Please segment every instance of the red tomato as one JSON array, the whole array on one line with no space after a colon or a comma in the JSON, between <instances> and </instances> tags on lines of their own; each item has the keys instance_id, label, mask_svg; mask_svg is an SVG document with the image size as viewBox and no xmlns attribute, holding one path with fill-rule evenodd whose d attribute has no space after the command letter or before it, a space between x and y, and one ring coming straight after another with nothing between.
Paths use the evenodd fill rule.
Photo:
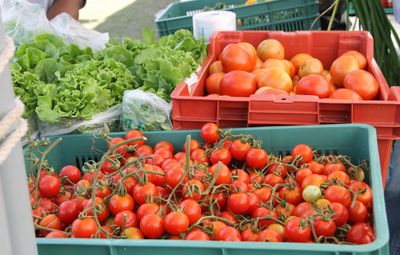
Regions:
<instances>
[{"instance_id":1,"label":"red tomato","mask_svg":"<svg viewBox=\"0 0 400 255\"><path fill-rule=\"evenodd\" d=\"M229 184L231 181L231 173L229 169L226 165L222 163L217 163L219 164L214 164L209 170L212 175L215 176L217 173L218 165L220 169L220 170L215 182L215 185L225 184Z\"/></svg>"},{"instance_id":2,"label":"red tomato","mask_svg":"<svg viewBox=\"0 0 400 255\"><path fill-rule=\"evenodd\" d=\"M233 43L226 46L223 50L221 54L221 61L224 72L229 72L235 70L240 70L250 72L255 68L257 60L257 54L254 55L255 50L253 46L254 51L249 47L245 46L242 44L233 44Z\"/></svg>"},{"instance_id":3,"label":"red tomato","mask_svg":"<svg viewBox=\"0 0 400 255\"><path fill-rule=\"evenodd\" d=\"M295 209L293 213L293 215L299 217L303 216L305 212L312 210L314 210L312 204L308 202L303 202L299 204L298 204Z\"/></svg>"},{"instance_id":4,"label":"red tomato","mask_svg":"<svg viewBox=\"0 0 400 255\"><path fill-rule=\"evenodd\" d=\"M61 182L59 178L55 176L51 175L46 175L42 177L41 176L39 183L39 191L42 196L48 198L54 197L60 192L61 186Z\"/></svg>"},{"instance_id":5,"label":"red tomato","mask_svg":"<svg viewBox=\"0 0 400 255\"><path fill-rule=\"evenodd\" d=\"M173 144L167 141L159 141L161 142L157 142L154 146L154 151L158 151L157 150L162 148L167 149L173 153L174 153L174 148Z\"/></svg>"},{"instance_id":6,"label":"red tomato","mask_svg":"<svg viewBox=\"0 0 400 255\"><path fill-rule=\"evenodd\" d=\"M343 206L347 207L350 205L351 201L351 193L344 187L336 185L332 185L326 189L324 196L326 197L324 198L328 200L331 202L338 202L342 204Z\"/></svg>"},{"instance_id":7,"label":"red tomato","mask_svg":"<svg viewBox=\"0 0 400 255\"><path fill-rule=\"evenodd\" d=\"M112 196L109 201L109 208L112 214L115 215L119 212L126 211L126 210L133 211L134 206L135 204L133 198L128 194L122 195L116 194Z\"/></svg>"},{"instance_id":8,"label":"red tomato","mask_svg":"<svg viewBox=\"0 0 400 255\"><path fill-rule=\"evenodd\" d=\"M258 196L262 203L263 202L265 203L268 202L271 197L272 192L270 188L266 187L261 187L263 188L257 189L253 192Z\"/></svg>"},{"instance_id":9,"label":"red tomato","mask_svg":"<svg viewBox=\"0 0 400 255\"><path fill-rule=\"evenodd\" d=\"M113 237L111 236L114 231L114 229L110 226L106 225L101 227L103 228L101 230L100 228L99 237L105 239L105 238L109 238Z\"/></svg>"},{"instance_id":10,"label":"red tomato","mask_svg":"<svg viewBox=\"0 0 400 255\"><path fill-rule=\"evenodd\" d=\"M163 224L163 220L161 217L154 213L151 213L144 215L140 222L140 229L145 237L152 239L156 239L161 237L164 234L165 230Z\"/></svg>"},{"instance_id":11,"label":"red tomato","mask_svg":"<svg viewBox=\"0 0 400 255\"><path fill-rule=\"evenodd\" d=\"M143 203L145 204L140 205L137 210L136 213L137 218L140 222L145 215L150 214L155 214L159 211L160 207L158 204L152 203Z\"/></svg>"},{"instance_id":12,"label":"red tomato","mask_svg":"<svg viewBox=\"0 0 400 255\"><path fill-rule=\"evenodd\" d=\"M187 175L185 174L185 170L180 166L176 166L168 171L166 174L166 181L167 185L173 188L178 185L182 177L183 179L183 183L186 183L187 179ZM185 176L185 177L182 176L186 175Z\"/></svg>"},{"instance_id":13,"label":"red tomato","mask_svg":"<svg viewBox=\"0 0 400 255\"><path fill-rule=\"evenodd\" d=\"M251 148L246 155L246 162L249 167L254 168L261 168L265 166L268 162L268 155L266 151L262 149L256 148Z\"/></svg>"},{"instance_id":14,"label":"red tomato","mask_svg":"<svg viewBox=\"0 0 400 255\"><path fill-rule=\"evenodd\" d=\"M272 219L265 219L259 220L258 224L259 224L260 227L265 227L271 224L275 223L275 221L271 218L277 218L277 216L275 212L268 209L269 208L262 207L258 207L260 208L255 209L251 215L252 218L262 218L269 217Z\"/></svg>"},{"instance_id":15,"label":"red tomato","mask_svg":"<svg viewBox=\"0 0 400 255\"><path fill-rule=\"evenodd\" d=\"M201 147L199 141L195 140L196 139L191 139L190 142L190 151L194 151L196 149ZM183 151L186 152L186 141L185 144L183 146ZM186 158L186 156L184 153L185 157L183 158Z\"/></svg>"},{"instance_id":16,"label":"red tomato","mask_svg":"<svg viewBox=\"0 0 400 255\"><path fill-rule=\"evenodd\" d=\"M135 139L135 138L137 139L141 137L144 137L144 135L141 131L137 130L129 130L125 135L125 140ZM128 143L129 146L139 146L144 144L146 142L143 140L139 140L135 141Z\"/></svg>"},{"instance_id":17,"label":"red tomato","mask_svg":"<svg viewBox=\"0 0 400 255\"><path fill-rule=\"evenodd\" d=\"M347 74L344 79L344 86L345 88L350 89L354 91L364 100L371 100L376 98L378 94L379 90L379 86L377 81L374 76L370 73L364 70L356 70Z\"/></svg>"},{"instance_id":18,"label":"red tomato","mask_svg":"<svg viewBox=\"0 0 400 255\"><path fill-rule=\"evenodd\" d=\"M80 212L78 204L78 202L73 200L69 200L60 204L58 211L58 217L63 223L70 224L77 218L78 218Z\"/></svg>"},{"instance_id":19,"label":"red tomato","mask_svg":"<svg viewBox=\"0 0 400 255\"><path fill-rule=\"evenodd\" d=\"M61 230L62 224L59 218L54 214L49 214L40 220L39 225L53 230ZM40 234L43 236L46 236L49 232L44 230L40 230Z\"/></svg>"},{"instance_id":20,"label":"red tomato","mask_svg":"<svg viewBox=\"0 0 400 255\"><path fill-rule=\"evenodd\" d=\"M324 165L319 163L315 161L312 161L308 164L311 164L307 167L312 171L313 174L323 174Z\"/></svg>"},{"instance_id":21,"label":"red tomato","mask_svg":"<svg viewBox=\"0 0 400 255\"><path fill-rule=\"evenodd\" d=\"M193 150L190 155L191 160L195 161L193 162L204 163L208 163L209 161L209 159L205 150L200 148L196 148L198 149Z\"/></svg>"},{"instance_id":22,"label":"red tomato","mask_svg":"<svg viewBox=\"0 0 400 255\"><path fill-rule=\"evenodd\" d=\"M153 183L149 182L148 182L144 184L143 185L139 183L134 187L133 192L133 197L135 202L139 205L141 205L145 203L153 197L157 196L158 195L158 191L156 187Z\"/></svg>"},{"instance_id":23,"label":"red tomato","mask_svg":"<svg viewBox=\"0 0 400 255\"><path fill-rule=\"evenodd\" d=\"M275 209L277 216L281 218L286 218L292 215L293 215L294 211L296 207L292 204L288 203L283 204L285 205L278 205Z\"/></svg>"},{"instance_id":24,"label":"red tomato","mask_svg":"<svg viewBox=\"0 0 400 255\"><path fill-rule=\"evenodd\" d=\"M279 175L283 178L285 178L287 175L287 167L281 164L273 164L268 167L268 172L271 173L276 174L274 175Z\"/></svg>"},{"instance_id":25,"label":"red tomato","mask_svg":"<svg viewBox=\"0 0 400 255\"><path fill-rule=\"evenodd\" d=\"M314 225L315 231L317 236L325 236L327 237L334 236L334 235L336 231L336 225L334 221L332 220L325 220L321 218L323 217L317 217L314 221Z\"/></svg>"},{"instance_id":26,"label":"red tomato","mask_svg":"<svg viewBox=\"0 0 400 255\"><path fill-rule=\"evenodd\" d=\"M234 169L236 170L232 170L231 173L232 174L231 176L232 178L236 178L236 180L241 181L247 184L251 183L250 182L250 178L249 174L245 171L241 169Z\"/></svg>"},{"instance_id":27,"label":"red tomato","mask_svg":"<svg viewBox=\"0 0 400 255\"><path fill-rule=\"evenodd\" d=\"M100 187L96 189L95 194L96 198L97 197L103 198L103 199L111 194L111 189L107 186L103 186L105 187Z\"/></svg>"},{"instance_id":28,"label":"red tomato","mask_svg":"<svg viewBox=\"0 0 400 255\"><path fill-rule=\"evenodd\" d=\"M273 174L267 174L264 178L264 180L263 180L265 184L269 184L270 185L273 187L279 184L283 184L284 182L283 178L279 175L280 176Z\"/></svg>"},{"instance_id":29,"label":"red tomato","mask_svg":"<svg viewBox=\"0 0 400 255\"><path fill-rule=\"evenodd\" d=\"M70 199L71 197L71 193L68 191L64 191L63 193L59 193L55 199L54 198L54 202L58 205L59 205L64 202Z\"/></svg>"},{"instance_id":30,"label":"red tomato","mask_svg":"<svg viewBox=\"0 0 400 255\"><path fill-rule=\"evenodd\" d=\"M68 166L64 166L60 171L60 177L63 178L64 178L70 182L75 183L76 183L80 180L81 176L80 170L76 167L72 165L66 165ZM67 183L69 182L65 182L63 183Z\"/></svg>"},{"instance_id":31,"label":"red tomato","mask_svg":"<svg viewBox=\"0 0 400 255\"><path fill-rule=\"evenodd\" d=\"M234 213L237 214L243 214L247 212L248 212L249 206L249 199L247 195L245 193L241 192L239 193L235 193L230 195L228 198L227 204L229 209Z\"/></svg>"},{"instance_id":32,"label":"red tomato","mask_svg":"<svg viewBox=\"0 0 400 255\"><path fill-rule=\"evenodd\" d=\"M231 146L230 149L231 154L234 159L241 161L245 159L246 157L247 152L249 151L251 147L249 143L243 143L241 140L237 139L234 141L233 141Z\"/></svg>"},{"instance_id":33,"label":"red tomato","mask_svg":"<svg viewBox=\"0 0 400 255\"><path fill-rule=\"evenodd\" d=\"M145 171L150 171L155 172L160 174L147 173L148 181L149 182L150 182L157 186L162 186L166 181L165 172L159 167L155 165L152 165L146 164L141 168Z\"/></svg>"},{"instance_id":34,"label":"red tomato","mask_svg":"<svg viewBox=\"0 0 400 255\"><path fill-rule=\"evenodd\" d=\"M127 193L131 194L132 193L134 188L137 184L137 182L135 178L131 177L126 177L126 179L122 182L125 188Z\"/></svg>"},{"instance_id":35,"label":"red tomato","mask_svg":"<svg viewBox=\"0 0 400 255\"><path fill-rule=\"evenodd\" d=\"M350 184L350 189L355 192L359 192L357 195L357 200L361 202L365 205L367 206L371 203L372 199L372 191L368 184L367 184L364 182L358 181L356 181Z\"/></svg>"},{"instance_id":36,"label":"red tomato","mask_svg":"<svg viewBox=\"0 0 400 255\"><path fill-rule=\"evenodd\" d=\"M211 152L210 159L212 165L216 164L219 162L221 162L226 165L230 165L228 164L230 163L232 158L229 150L225 148L221 148Z\"/></svg>"},{"instance_id":37,"label":"red tomato","mask_svg":"<svg viewBox=\"0 0 400 255\"><path fill-rule=\"evenodd\" d=\"M282 242L283 240L281 236L274 230L272 229L267 229L269 228L262 230L258 235L257 240L261 242Z\"/></svg>"},{"instance_id":38,"label":"red tomato","mask_svg":"<svg viewBox=\"0 0 400 255\"><path fill-rule=\"evenodd\" d=\"M53 231L49 233L44 237L47 238L66 238L68 237L66 232L60 231Z\"/></svg>"},{"instance_id":39,"label":"red tomato","mask_svg":"<svg viewBox=\"0 0 400 255\"><path fill-rule=\"evenodd\" d=\"M113 173L119 169L121 165L119 161L116 159L110 160L106 159L102 165L100 169L102 173ZM84 178L92 182L94 177L95 172L92 172L91 175L87 175L90 173L86 173L83 178ZM101 179L100 177L97 179Z\"/></svg>"},{"instance_id":40,"label":"red tomato","mask_svg":"<svg viewBox=\"0 0 400 255\"><path fill-rule=\"evenodd\" d=\"M116 146L121 143L125 141L123 138L119 137L113 137L115 138L111 138L108 142L108 148L110 148L112 146ZM122 146L118 146L113 152L114 153L116 153L122 156L124 156L128 153L128 149L126 145L120 145Z\"/></svg>"},{"instance_id":41,"label":"red tomato","mask_svg":"<svg viewBox=\"0 0 400 255\"><path fill-rule=\"evenodd\" d=\"M183 213L186 214L189 220L189 224L193 224L197 222L201 217L202 216L201 213L202 212L201 207L198 202L192 199L185 199L187 200L183 200L180 204L180 207L183 208Z\"/></svg>"},{"instance_id":42,"label":"red tomato","mask_svg":"<svg viewBox=\"0 0 400 255\"><path fill-rule=\"evenodd\" d=\"M198 201L202 198L202 194L205 190L203 183L196 179L192 179L187 182L182 189L182 195L184 199L190 198L196 201Z\"/></svg>"},{"instance_id":43,"label":"red tomato","mask_svg":"<svg viewBox=\"0 0 400 255\"><path fill-rule=\"evenodd\" d=\"M185 240L190 240L205 241L209 241L210 239L209 235L202 231L203 230L198 229L194 229L187 233Z\"/></svg>"},{"instance_id":44,"label":"red tomato","mask_svg":"<svg viewBox=\"0 0 400 255\"><path fill-rule=\"evenodd\" d=\"M302 196L301 190L299 186L297 184L294 188L284 187L279 191L279 196L281 199L285 199L285 201L292 204L296 206L302 202L303 201Z\"/></svg>"},{"instance_id":45,"label":"red tomato","mask_svg":"<svg viewBox=\"0 0 400 255\"><path fill-rule=\"evenodd\" d=\"M312 236L310 227L303 221L298 217L294 217L287 222L285 226L285 234L289 242L306 242L310 241Z\"/></svg>"},{"instance_id":46,"label":"red tomato","mask_svg":"<svg viewBox=\"0 0 400 255\"><path fill-rule=\"evenodd\" d=\"M204 225L206 228L211 230L213 234L212 235L214 238L214 240L220 230L225 227L227 226L224 222L216 220L217 221L208 222L210 223L205 223Z\"/></svg>"},{"instance_id":47,"label":"red tomato","mask_svg":"<svg viewBox=\"0 0 400 255\"><path fill-rule=\"evenodd\" d=\"M205 88L207 92L209 95L216 94L220 94L220 83L225 73L221 72L215 72L217 73L213 73L208 76L205 82Z\"/></svg>"},{"instance_id":48,"label":"red tomato","mask_svg":"<svg viewBox=\"0 0 400 255\"><path fill-rule=\"evenodd\" d=\"M105 221L109 216L109 211L101 198L96 197L95 200L95 204L97 216L98 220L101 222ZM92 199L88 199L84 207L87 216L91 216L95 215L93 214L92 205L93 201ZM111 205L111 201L110 199L110 203ZM113 203L115 202L114 200Z\"/></svg>"},{"instance_id":49,"label":"red tomato","mask_svg":"<svg viewBox=\"0 0 400 255\"><path fill-rule=\"evenodd\" d=\"M131 211L124 211L117 213L114 218L114 224L122 229L125 229L131 227L137 227L138 225L138 220L136 214Z\"/></svg>"},{"instance_id":50,"label":"red tomato","mask_svg":"<svg viewBox=\"0 0 400 255\"><path fill-rule=\"evenodd\" d=\"M203 124L202 130L201 128L200 134L203 140L207 143L213 144L219 140L219 132L218 125L217 125L214 123L208 123L204 125Z\"/></svg>"},{"instance_id":51,"label":"red tomato","mask_svg":"<svg viewBox=\"0 0 400 255\"><path fill-rule=\"evenodd\" d=\"M328 175L335 171L341 171L346 172L346 170L345 166L341 163L329 163L325 165L323 170L325 175Z\"/></svg>"},{"instance_id":52,"label":"red tomato","mask_svg":"<svg viewBox=\"0 0 400 255\"><path fill-rule=\"evenodd\" d=\"M223 140L222 143L222 147L228 149L229 151L233 142L230 140Z\"/></svg>"},{"instance_id":53,"label":"red tomato","mask_svg":"<svg viewBox=\"0 0 400 255\"><path fill-rule=\"evenodd\" d=\"M349 213L349 221L352 223L364 222L366 221L368 216L368 212L367 208L363 203L359 201L355 201L355 203L353 207L351 205L347 208Z\"/></svg>"},{"instance_id":54,"label":"red tomato","mask_svg":"<svg viewBox=\"0 0 400 255\"><path fill-rule=\"evenodd\" d=\"M302 183L305 178L313 174L313 172L308 168L302 168L304 169L300 169L296 174L296 182L300 184Z\"/></svg>"},{"instance_id":55,"label":"red tomato","mask_svg":"<svg viewBox=\"0 0 400 255\"><path fill-rule=\"evenodd\" d=\"M291 154L293 157L300 156L301 156L302 162L304 163L308 163L312 161L313 157L313 153L312 148L307 145L303 144L297 144L292 150Z\"/></svg>"},{"instance_id":56,"label":"red tomato","mask_svg":"<svg viewBox=\"0 0 400 255\"><path fill-rule=\"evenodd\" d=\"M178 161L178 162L182 160L185 160L186 158L186 153L184 152L179 152L174 155L174 159ZM191 152L192 151L198 148L200 147L196 147L195 149L195 145L193 149L193 150L191 148Z\"/></svg>"},{"instance_id":57,"label":"red tomato","mask_svg":"<svg viewBox=\"0 0 400 255\"><path fill-rule=\"evenodd\" d=\"M340 171L335 171L328 175L327 180L335 180L347 185L351 184L350 183L350 177L346 172Z\"/></svg>"},{"instance_id":58,"label":"red tomato","mask_svg":"<svg viewBox=\"0 0 400 255\"><path fill-rule=\"evenodd\" d=\"M127 239L131 239L138 240L144 239L144 236L139 228L133 227L128 227L130 228L126 228L123 232L122 235L126 236Z\"/></svg>"},{"instance_id":59,"label":"red tomato","mask_svg":"<svg viewBox=\"0 0 400 255\"><path fill-rule=\"evenodd\" d=\"M241 233L241 240L243 241L254 242L258 240L258 233L254 232L251 228L252 227L246 227Z\"/></svg>"},{"instance_id":60,"label":"red tomato","mask_svg":"<svg viewBox=\"0 0 400 255\"><path fill-rule=\"evenodd\" d=\"M244 192L248 192L249 190L248 184L247 184L242 181L236 180L231 182L231 189L233 193Z\"/></svg>"},{"instance_id":61,"label":"red tomato","mask_svg":"<svg viewBox=\"0 0 400 255\"><path fill-rule=\"evenodd\" d=\"M96 233L98 229L96 222L93 218L84 218L82 219L76 219L72 224L71 231L72 235L76 238L92 238Z\"/></svg>"},{"instance_id":62,"label":"red tomato","mask_svg":"<svg viewBox=\"0 0 400 255\"><path fill-rule=\"evenodd\" d=\"M172 235L177 235L181 234L187 230L189 226L189 220L188 216L184 213L175 211L176 212L171 212L165 216L164 221L164 227L167 232Z\"/></svg>"},{"instance_id":63,"label":"red tomato","mask_svg":"<svg viewBox=\"0 0 400 255\"><path fill-rule=\"evenodd\" d=\"M321 175L314 174L308 175L310 176L305 177L301 184L302 189L303 189L310 185L315 185L319 187L323 184L325 180L324 179Z\"/></svg>"},{"instance_id":64,"label":"red tomato","mask_svg":"<svg viewBox=\"0 0 400 255\"><path fill-rule=\"evenodd\" d=\"M234 228L229 226L225 226L216 233L215 240L222 241L241 241L241 236L239 231Z\"/></svg>"},{"instance_id":65,"label":"red tomato","mask_svg":"<svg viewBox=\"0 0 400 255\"><path fill-rule=\"evenodd\" d=\"M334 202L329 204L334 212L334 216L332 218L338 227L342 226L342 225L346 224L349 218L349 213L347 209L340 203Z\"/></svg>"},{"instance_id":66,"label":"red tomato","mask_svg":"<svg viewBox=\"0 0 400 255\"><path fill-rule=\"evenodd\" d=\"M167 159L171 159L173 158L173 154L170 149L164 148L158 148L158 149L154 151L154 155L159 155L164 160L160 163L165 162L163 161Z\"/></svg>"},{"instance_id":67,"label":"red tomato","mask_svg":"<svg viewBox=\"0 0 400 255\"><path fill-rule=\"evenodd\" d=\"M341 88L342 89L337 89L336 91L332 92L329 98L334 99L350 100L355 101L362 101L362 98L354 91L349 89L345 89Z\"/></svg>"},{"instance_id":68,"label":"red tomato","mask_svg":"<svg viewBox=\"0 0 400 255\"><path fill-rule=\"evenodd\" d=\"M258 87L257 82L254 75L250 73L243 71L232 71L225 74L222 79L220 83L220 91L222 95L225 95L237 97L247 97L255 93Z\"/></svg>"},{"instance_id":69,"label":"red tomato","mask_svg":"<svg viewBox=\"0 0 400 255\"><path fill-rule=\"evenodd\" d=\"M316 74L309 74L300 79L296 87L296 94L303 95L313 95L317 96L322 99L323 98L328 98L331 93L329 83L322 75Z\"/></svg>"},{"instance_id":70,"label":"red tomato","mask_svg":"<svg viewBox=\"0 0 400 255\"><path fill-rule=\"evenodd\" d=\"M247 211L250 214L254 212L254 210L260 207L260 198L254 193L251 192L247 193L247 194L249 202L249 207Z\"/></svg>"},{"instance_id":71,"label":"red tomato","mask_svg":"<svg viewBox=\"0 0 400 255\"><path fill-rule=\"evenodd\" d=\"M367 244L373 242L375 238L374 233L370 225L366 223L356 223L356 224L352 226L352 228L348 231L347 236L347 241L352 243L359 244Z\"/></svg>"},{"instance_id":72,"label":"red tomato","mask_svg":"<svg viewBox=\"0 0 400 255\"><path fill-rule=\"evenodd\" d=\"M177 160L172 158L173 159L167 159L161 164L161 168L166 172L168 172L173 166L177 166L178 165L178 161Z\"/></svg>"}]
</instances>

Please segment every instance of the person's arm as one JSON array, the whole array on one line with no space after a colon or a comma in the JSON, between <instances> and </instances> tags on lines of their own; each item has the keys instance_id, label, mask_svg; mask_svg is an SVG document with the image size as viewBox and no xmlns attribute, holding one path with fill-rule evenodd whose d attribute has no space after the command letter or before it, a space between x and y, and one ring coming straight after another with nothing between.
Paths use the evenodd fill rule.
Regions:
<instances>
[{"instance_id":1,"label":"person's arm","mask_svg":"<svg viewBox=\"0 0 400 255\"><path fill-rule=\"evenodd\" d=\"M67 13L75 19L79 20L79 10L84 6L85 2L84 0L54 0L54 2L50 8L48 9L47 16L49 20L53 19L54 17L63 12Z\"/></svg>"}]
</instances>

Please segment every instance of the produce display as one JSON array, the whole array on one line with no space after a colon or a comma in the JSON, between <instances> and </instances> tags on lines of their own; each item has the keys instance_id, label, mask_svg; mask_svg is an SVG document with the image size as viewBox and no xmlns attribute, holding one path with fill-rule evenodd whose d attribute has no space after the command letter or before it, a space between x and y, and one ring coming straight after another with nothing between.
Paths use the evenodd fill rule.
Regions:
<instances>
[{"instance_id":1,"label":"produce display","mask_svg":"<svg viewBox=\"0 0 400 255\"><path fill-rule=\"evenodd\" d=\"M292 95L312 95L317 96L321 99L328 98L333 99L358 100L372 100L377 98L379 91L379 84L373 75L367 71L367 60L360 52L354 51L345 52L332 63L329 70L325 70L321 61L306 53L295 54L290 60L285 59L285 47L276 39L265 39L256 48L247 42L231 43L225 47L217 60L209 66L209 75L205 83L206 92L210 95L220 95L242 97L247 97L254 94L266 94L287 96Z\"/></svg>"},{"instance_id":2,"label":"produce display","mask_svg":"<svg viewBox=\"0 0 400 255\"><path fill-rule=\"evenodd\" d=\"M20 45L15 54L15 60L12 66L12 77L16 93L26 106L26 118L36 114L40 121L51 123L57 123L70 119L89 119L94 115L104 111L121 102L125 90L138 88L155 94L170 102L170 94L177 84L189 76L195 71L205 55L206 45L204 40L195 40L190 31L180 30L155 42L151 38L144 42L127 38L120 43L115 41L109 43L106 48L98 52L93 52L90 48L80 49L74 44L65 44L61 39L54 35L46 34L37 35L29 42Z\"/></svg>"},{"instance_id":3,"label":"produce display","mask_svg":"<svg viewBox=\"0 0 400 255\"><path fill-rule=\"evenodd\" d=\"M109 138L107 132L102 136L107 139L108 149L98 162L88 161L81 170L72 165L67 165L55 172L44 158L61 140L31 142L31 152L41 145L48 148L39 155L30 153L31 169L28 179L35 229L38 237L53 238L103 238L211 240L219 241L304 242L347 244L366 244L374 241L374 232L372 228L372 190L364 180L368 166L365 162L355 166L347 155L322 155L306 144L296 144L288 155L274 155L265 150L259 140L248 134L234 134L229 130L223 130L213 123L206 123L199 132L203 141L194 140L189 135L181 148L175 148L168 140L160 141L152 147L146 144L146 138L139 130L130 130L122 137Z\"/></svg>"}]
</instances>

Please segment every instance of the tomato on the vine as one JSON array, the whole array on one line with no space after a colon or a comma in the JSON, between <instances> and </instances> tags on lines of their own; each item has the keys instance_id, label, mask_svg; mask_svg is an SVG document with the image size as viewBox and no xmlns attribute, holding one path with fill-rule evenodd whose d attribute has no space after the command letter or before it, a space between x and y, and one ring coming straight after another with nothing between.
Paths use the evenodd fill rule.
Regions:
<instances>
[{"instance_id":1,"label":"tomato on the vine","mask_svg":"<svg viewBox=\"0 0 400 255\"><path fill-rule=\"evenodd\" d=\"M310 241L312 236L311 233L311 229L307 222L298 217L294 217L287 222L285 226L285 234L289 242L306 242Z\"/></svg>"},{"instance_id":2,"label":"tomato on the vine","mask_svg":"<svg viewBox=\"0 0 400 255\"><path fill-rule=\"evenodd\" d=\"M135 203L131 195L127 194L123 195L116 194L112 196L109 201L109 208L112 214L115 215L120 212L128 210L131 211L133 210Z\"/></svg>"},{"instance_id":3,"label":"tomato on the vine","mask_svg":"<svg viewBox=\"0 0 400 255\"><path fill-rule=\"evenodd\" d=\"M375 238L374 233L370 225L369 224L360 222L353 225L347 234L347 241L357 244L367 244L372 242Z\"/></svg>"},{"instance_id":4,"label":"tomato on the vine","mask_svg":"<svg viewBox=\"0 0 400 255\"><path fill-rule=\"evenodd\" d=\"M256 168L260 168L265 166L268 162L268 156L267 152L263 149L257 148L252 148L247 152L246 157L246 163L247 163L249 167Z\"/></svg>"},{"instance_id":5,"label":"tomato on the vine","mask_svg":"<svg viewBox=\"0 0 400 255\"><path fill-rule=\"evenodd\" d=\"M76 238L93 238L96 233L98 229L96 222L93 218L84 218L82 219L76 219L72 224L71 231L72 235Z\"/></svg>"},{"instance_id":6,"label":"tomato on the vine","mask_svg":"<svg viewBox=\"0 0 400 255\"><path fill-rule=\"evenodd\" d=\"M181 234L187 230L189 226L189 220L188 216L184 213L176 211L175 212L171 212L164 217L164 222L163 222L165 230L170 234L174 235L178 235Z\"/></svg>"},{"instance_id":7,"label":"tomato on the vine","mask_svg":"<svg viewBox=\"0 0 400 255\"><path fill-rule=\"evenodd\" d=\"M212 152L210 156L210 161L212 165L219 163L217 162L221 162L226 165L230 165L228 164L230 163L232 158L229 150L225 148L221 148L213 151Z\"/></svg>"},{"instance_id":8,"label":"tomato on the vine","mask_svg":"<svg viewBox=\"0 0 400 255\"><path fill-rule=\"evenodd\" d=\"M219 130L218 125L217 125L214 123L208 123L204 125L203 126L201 129L200 134L203 140L207 143L213 144L219 140Z\"/></svg>"},{"instance_id":9,"label":"tomato on the vine","mask_svg":"<svg viewBox=\"0 0 400 255\"><path fill-rule=\"evenodd\" d=\"M248 152L251 148L251 147L249 143L244 143L239 139L237 139L232 142L230 149L231 154L234 159L241 161L245 159Z\"/></svg>"}]
</instances>

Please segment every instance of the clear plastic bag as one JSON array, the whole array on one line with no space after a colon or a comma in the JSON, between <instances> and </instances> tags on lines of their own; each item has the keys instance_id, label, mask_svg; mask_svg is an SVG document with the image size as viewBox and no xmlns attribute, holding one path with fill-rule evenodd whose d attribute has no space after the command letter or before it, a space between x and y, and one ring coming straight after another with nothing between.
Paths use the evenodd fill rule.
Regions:
<instances>
[{"instance_id":1,"label":"clear plastic bag","mask_svg":"<svg viewBox=\"0 0 400 255\"><path fill-rule=\"evenodd\" d=\"M0 0L2 10L2 21L3 19L5 33L11 37L17 45L30 40L35 34L48 33L58 35L67 43L74 43L82 48L89 47L96 51L102 49L109 40L109 36L108 33L102 33L85 28L81 24L66 13L61 13L50 21L48 20L45 9L44 9L38 4L33 4L25 0Z\"/></svg>"},{"instance_id":2,"label":"clear plastic bag","mask_svg":"<svg viewBox=\"0 0 400 255\"><path fill-rule=\"evenodd\" d=\"M143 90L128 90L124 92L122 104L122 110L120 122L123 130L127 131L131 129L137 129L145 131L166 130L172 130L172 124L170 118L171 104L156 95L152 93L141 91Z\"/></svg>"},{"instance_id":3,"label":"clear plastic bag","mask_svg":"<svg viewBox=\"0 0 400 255\"><path fill-rule=\"evenodd\" d=\"M95 115L89 120L64 120L59 123L55 124L50 124L46 122L39 121L38 125L40 132L40 136L43 137L73 133L99 133L104 131L104 123L108 126L111 132L118 131L119 127L119 120L121 113L121 106L120 104L110 108L110 109L104 112L99 113Z\"/></svg>"}]
</instances>

